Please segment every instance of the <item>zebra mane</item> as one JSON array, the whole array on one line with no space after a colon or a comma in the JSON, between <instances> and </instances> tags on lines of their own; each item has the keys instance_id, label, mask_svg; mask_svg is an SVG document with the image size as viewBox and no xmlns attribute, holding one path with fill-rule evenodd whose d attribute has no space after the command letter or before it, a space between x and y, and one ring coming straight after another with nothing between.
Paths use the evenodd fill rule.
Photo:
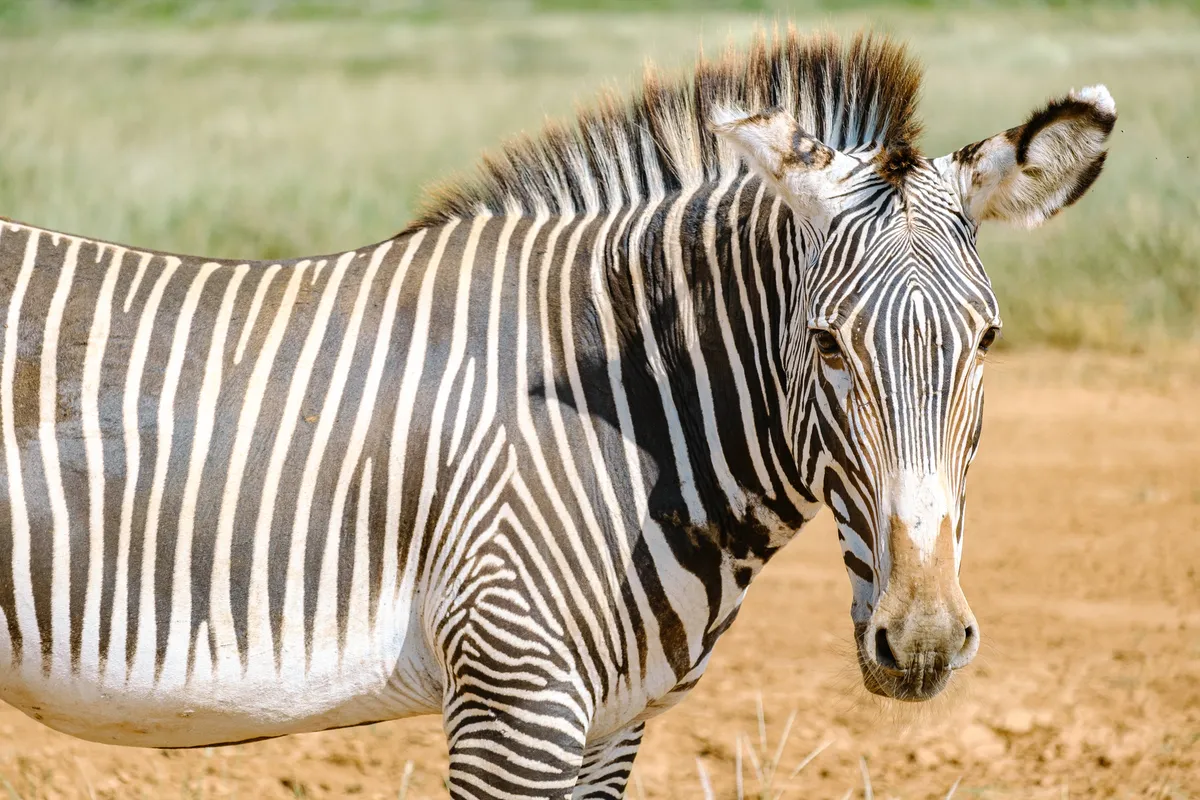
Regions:
<instances>
[{"instance_id":1,"label":"zebra mane","mask_svg":"<svg viewBox=\"0 0 1200 800\"><path fill-rule=\"evenodd\" d=\"M801 36L790 25L785 35L758 30L748 50L729 49L717 60L700 57L692 76L667 78L649 64L640 89L628 100L606 91L593 106L580 111L572 124L551 121L538 136L521 136L486 156L474 173L434 187L410 230L441 224L451 219L489 213L550 214L595 212L634 201L666 196L743 168L734 153L718 141L709 126L714 109L734 107L755 111L777 106L791 111L803 129L839 150L877 150L883 175L896 181L912 159L921 126L915 114L922 70L901 43L860 31L848 44L829 33Z\"/></svg>"}]
</instances>

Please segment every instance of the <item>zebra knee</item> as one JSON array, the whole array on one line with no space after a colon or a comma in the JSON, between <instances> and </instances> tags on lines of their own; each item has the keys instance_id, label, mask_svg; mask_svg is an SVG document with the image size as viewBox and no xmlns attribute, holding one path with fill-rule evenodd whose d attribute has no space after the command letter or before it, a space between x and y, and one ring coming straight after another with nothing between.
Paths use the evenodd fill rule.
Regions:
<instances>
[{"instance_id":1,"label":"zebra knee","mask_svg":"<svg viewBox=\"0 0 1200 800\"><path fill-rule=\"evenodd\" d=\"M568 721L553 711L557 703L550 699L532 694L518 697L472 693L453 697L446 705L444 713L450 756L449 788L453 798L499 797L514 798L570 798L575 787L583 759L585 735L582 725Z\"/></svg>"},{"instance_id":2,"label":"zebra knee","mask_svg":"<svg viewBox=\"0 0 1200 800\"><path fill-rule=\"evenodd\" d=\"M644 723L638 723L600 742L590 745L585 752L580 775L572 800L600 800L607 798L619 800L625 796L625 792L644 731Z\"/></svg>"}]
</instances>

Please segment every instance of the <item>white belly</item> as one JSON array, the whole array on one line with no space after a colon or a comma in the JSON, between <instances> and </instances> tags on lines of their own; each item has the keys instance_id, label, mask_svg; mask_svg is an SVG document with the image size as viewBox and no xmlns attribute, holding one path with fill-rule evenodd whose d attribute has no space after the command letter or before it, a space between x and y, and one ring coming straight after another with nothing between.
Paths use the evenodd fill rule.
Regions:
<instances>
[{"instance_id":1,"label":"white belly","mask_svg":"<svg viewBox=\"0 0 1200 800\"><path fill-rule=\"evenodd\" d=\"M204 652L189 676L184 665L165 664L156 676L152 670L124 670L124 664L73 671L55 665L46 675L39 657L16 664L0 658L0 698L52 728L77 737L103 743L151 747L196 747L329 729L440 711L441 687L424 647L402 635L388 637L389 641L369 640L339 656L334 646L316 646L308 665L302 653L284 651L278 670L272 653L250 653L244 667L239 658L213 660Z\"/></svg>"}]
</instances>

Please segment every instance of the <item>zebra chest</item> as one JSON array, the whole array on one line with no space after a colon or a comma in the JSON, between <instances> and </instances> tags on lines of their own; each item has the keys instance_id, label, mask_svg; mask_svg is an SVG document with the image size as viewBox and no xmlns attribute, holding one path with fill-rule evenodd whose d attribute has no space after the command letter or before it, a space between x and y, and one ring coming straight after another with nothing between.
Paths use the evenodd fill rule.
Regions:
<instances>
[{"instance_id":1,"label":"zebra chest","mask_svg":"<svg viewBox=\"0 0 1200 800\"><path fill-rule=\"evenodd\" d=\"M647 686L645 706L635 719L642 721L650 719L677 705L696 687L709 666L715 645L720 636L731 626L739 611L742 598L740 593L728 608L721 609L724 613L712 624L707 627L704 634L694 647L689 647L685 670L679 675L679 662L672 668L665 664L660 667L664 671L657 681L647 681L658 685L657 689Z\"/></svg>"},{"instance_id":2,"label":"zebra chest","mask_svg":"<svg viewBox=\"0 0 1200 800\"><path fill-rule=\"evenodd\" d=\"M599 703L593 725L593 734L616 730L632 722L648 720L677 705L695 688L709 666L716 641L733 624L745 594L730 577L727 586L725 580L720 581L728 591L710 592L708 603L687 606L679 602L644 622L644 648L640 654L626 653L625 668L615 690Z\"/></svg>"},{"instance_id":3,"label":"zebra chest","mask_svg":"<svg viewBox=\"0 0 1200 800\"><path fill-rule=\"evenodd\" d=\"M732 626L744 599L748 576L757 572L761 565L736 558L716 543L714 536L660 526L664 535L675 537L669 553L653 551L653 529L645 533L651 551L656 553L654 580L643 580L640 585L645 595L632 597L640 613L633 618L635 637L622 655L621 688L600 704L596 729L618 728L630 721L649 719L676 705L695 687L708 668L716 642ZM618 603L618 614L625 615L632 610Z\"/></svg>"}]
</instances>

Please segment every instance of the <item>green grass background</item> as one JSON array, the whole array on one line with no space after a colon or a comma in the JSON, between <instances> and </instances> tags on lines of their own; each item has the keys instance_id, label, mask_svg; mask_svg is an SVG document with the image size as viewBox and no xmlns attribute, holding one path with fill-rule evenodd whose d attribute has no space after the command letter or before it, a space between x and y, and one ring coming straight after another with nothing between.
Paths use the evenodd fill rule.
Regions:
<instances>
[{"instance_id":1,"label":"green grass background","mask_svg":"<svg viewBox=\"0 0 1200 800\"><path fill-rule=\"evenodd\" d=\"M606 83L629 87L646 59L686 69L701 42L710 50L747 38L757 22L792 21L802 29L828 27L847 33L868 25L906 39L926 65L924 150L934 156L1018 123L1042 99L1089 83L1106 82L1121 114L1104 176L1079 204L1034 233L987 227L981 235L981 251L1001 298L1008 344L1133 350L1200 342L1200 3L871 1L495 0L435 2L431 0L0 0L0 215L58 229L150 247L215 256L272 258L341 250L385 238L404 226L427 183L473 165L480 151L588 100Z\"/></svg>"}]
</instances>

